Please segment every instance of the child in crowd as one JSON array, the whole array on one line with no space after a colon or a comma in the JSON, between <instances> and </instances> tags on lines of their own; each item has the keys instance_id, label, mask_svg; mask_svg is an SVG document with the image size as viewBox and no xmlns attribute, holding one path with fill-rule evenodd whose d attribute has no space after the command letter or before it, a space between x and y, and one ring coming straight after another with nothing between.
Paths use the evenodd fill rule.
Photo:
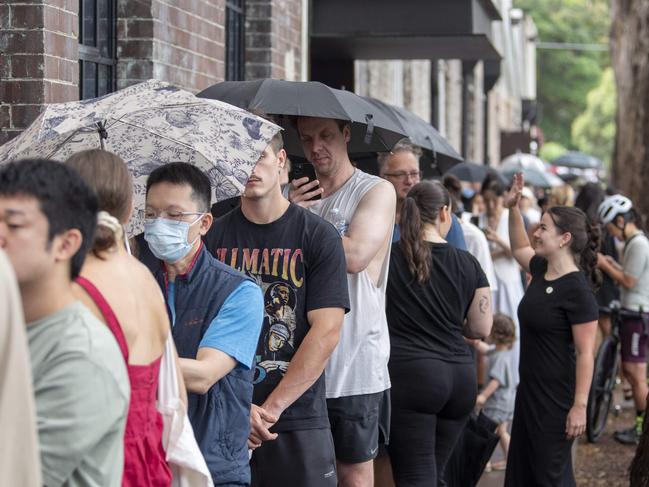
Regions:
<instances>
[{"instance_id":1,"label":"child in crowd","mask_svg":"<svg viewBox=\"0 0 649 487\"><path fill-rule=\"evenodd\" d=\"M486 386L476 399L476 406L482 409L484 414L498 424L497 433L500 438L500 444L504 454L504 460L487 465L487 470L502 470L506 468L510 436L508 432L508 425L513 417L516 388L513 372L513 365L511 351L515 338L515 326L512 318L500 313L494 314L492 331L488 339L490 346L484 343L479 343L479 348L488 353L488 381Z\"/></svg>"}]
</instances>

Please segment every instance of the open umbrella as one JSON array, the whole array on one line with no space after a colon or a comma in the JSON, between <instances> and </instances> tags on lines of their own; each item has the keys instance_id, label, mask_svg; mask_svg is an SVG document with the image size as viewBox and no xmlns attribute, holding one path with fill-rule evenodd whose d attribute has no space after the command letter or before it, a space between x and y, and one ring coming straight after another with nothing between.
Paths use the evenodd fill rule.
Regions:
<instances>
[{"instance_id":1,"label":"open umbrella","mask_svg":"<svg viewBox=\"0 0 649 487\"><path fill-rule=\"evenodd\" d=\"M530 168L542 172L546 171L546 165L544 161L538 157L531 154L529 154L518 152L507 157L501 161L499 168L502 171L506 171L516 169L521 170Z\"/></svg>"},{"instance_id":2,"label":"open umbrella","mask_svg":"<svg viewBox=\"0 0 649 487\"><path fill-rule=\"evenodd\" d=\"M297 82L269 79L250 81L231 81L218 83L200 92L197 96L222 101L249 110L257 110L272 115L278 115L278 122L285 128L284 136L285 146L289 155L304 156L297 132L289 118L295 116L305 116L338 119L351 122L351 140L348 146L349 153L362 153L388 151L400 140L406 136L401 126L375 106L351 92L335 89L318 82Z\"/></svg>"},{"instance_id":3,"label":"open umbrella","mask_svg":"<svg viewBox=\"0 0 649 487\"><path fill-rule=\"evenodd\" d=\"M40 157L62 160L81 150L102 147L117 154L125 160L133 176L135 212L129 230L135 233L143 228L144 204L146 177L156 168L164 163L179 161L191 163L202 169L211 180L215 199L221 200L241 194L246 182L260 155L279 127L238 108L219 102L197 98L192 94L162 82L151 80L96 99L49 105L26 130L0 148L0 163L21 158Z\"/></svg>"},{"instance_id":4,"label":"open umbrella","mask_svg":"<svg viewBox=\"0 0 649 487\"><path fill-rule=\"evenodd\" d=\"M522 171L526 183L536 187L547 188L561 186L565 184L559 177L551 173L544 171L539 171L534 168L512 168L501 172L507 178L509 183L512 181L515 174Z\"/></svg>"},{"instance_id":5,"label":"open umbrella","mask_svg":"<svg viewBox=\"0 0 649 487\"><path fill-rule=\"evenodd\" d=\"M439 173L442 174L455 165L463 160L463 159L445 138L429 123L415 114L403 108L388 104L377 99L369 97L364 97L365 100L374 105L400 124L408 138L412 143L431 153L429 157L432 159L432 164Z\"/></svg>"},{"instance_id":6,"label":"open umbrella","mask_svg":"<svg viewBox=\"0 0 649 487\"><path fill-rule=\"evenodd\" d=\"M571 168L582 169L602 169L602 161L596 157L577 151L570 151L550 162L554 165Z\"/></svg>"},{"instance_id":7,"label":"open umbrella","mask_svg":"<svg viewBox=\"0 0 649 487\"><path fill-rule=\"evenodd\" d=\"M456 176L459 180L467 182L483 182L487 175L490 174L498 178L503 183L508 183L502 176L499 171L492 167L475 163L473 162L465 161L457 164L443 174L450 174Z\"/></svg>"}]
</instances>

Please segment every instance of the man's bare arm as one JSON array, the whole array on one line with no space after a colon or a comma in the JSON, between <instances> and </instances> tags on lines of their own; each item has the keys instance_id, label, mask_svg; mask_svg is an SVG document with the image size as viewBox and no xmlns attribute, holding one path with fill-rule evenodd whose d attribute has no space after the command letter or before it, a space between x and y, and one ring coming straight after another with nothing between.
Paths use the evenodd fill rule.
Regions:
<instances>
[{"instance_id":1,"label":"man's bare arm","mask_svg":"<svg viewBox=\"0 0 649 487\"><path fill-rule=\"evenodd\" d=\"M615 281L627 289L630 289L636 286L637 282L637 278L625 273L623 267L618 264L618 263L599 254L601 257L598 256L598 267L607 274Z\"/></svg>"},{"instance_id":2,"label":"man's bare arm","mask_svg":"<svg viewBox=\"0 0 649 487\"><path fill-rule=\"evenodd\" d=\"M361 272L367 268L385 244L393 229L395 219L396 203L396 195L393 187L388 181L379 183L366 193L360 202L348 228L347 234L343 238L343 243L347 265L347 272L353 274Z\"/></svg>"},{"instance_id":3,"label":"man's bare arm","mask_svg":"<svg viewBox=\"0 0 649 487\"><path fill-rule=\"evenodd\" d=\"M340 308L324 308L307 312L307 317L310 324L310 329L292 359L285 375L261 407L277 418L308 389L312 386L321 375L328 361L338 342L344 317L344 310Z\"/></svg>"},{"instance_id":4,"label":"man's bare arm","mask_svg":"<svg viewBox=\"0 0 649 487\"><path fill-rule=\"evenodd\" d=\"M236 360L227 354L219 350L207 347L199 348L195 361L194 359L180 358L179 363L185 384L188 391L199 394L206 394L212 386L230 372L236 365Z\"/></svg>"}]
</instances>

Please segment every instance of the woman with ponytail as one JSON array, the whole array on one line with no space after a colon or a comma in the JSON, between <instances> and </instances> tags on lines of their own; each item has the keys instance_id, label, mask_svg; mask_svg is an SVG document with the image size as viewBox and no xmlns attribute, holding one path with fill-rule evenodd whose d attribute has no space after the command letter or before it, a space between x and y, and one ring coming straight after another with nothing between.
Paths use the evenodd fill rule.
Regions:
<instances>
[{"instance_id":1,"label":"woman with ponytail","mask_svg":"<svg viewBox=\"0 0 649 487\"><path fill-rule=\"evenodd\" d=\"M129 254L123 227L131 217L133 188L130 174L123 160L112 153L100 150L78 152L67 160L65 164L76 170L97 195L99 209L97 230L91 250L76 281L75 294L114 334L126 361L131 387L131 396L124 440L124 463L123 486L154 487L170 486L171 472L166 462L166 455L162 443L162 418L156 409L157 390L161 360L170 331L170 326L163 298L158 285L146 267ZM179 388L185 394L181 374L178 374Z\"/></svg>"},{"instance_id":2,"label":"woman with ponytail","mask_svg":"<svg viewBox=\"0 0 649 487\"><path fill-rule=\"evenodd\" d=\"M598 306L593 292L602 281L597 265L597 253L599 246L599 229L590 224L584 212L574 207L554 206L543 214L539 228L534 232L535 248L530 245L518 206L524 178L518 173L504 203L509 209L509 230L512 253L520 265L533 276L518 309L520 328L520 382L517 393L505 482L505 486L575 486L571 454L572 441L585 432L586 409L593 371L595 341L597 330Z\"/></svg>"},{"instance_id":3,"label":"woman with ponytail","mask_svg":"<svg viewBox=\"0 0 649 487\"><path fill-rule=\"evenodd\" d=\"M392 245L386 307L391 343L390 369L392 408L389 451L396 485L420 486L443 485L444 469L455 444L475 403L477 388L475 361L465 338L483 338L489 335L492 323L491 294L488 281L476 259L467 252L453 247L444 240L451 224L450 198L446 190L439 182L421 182L410 190L403 204L401 215L401 240Z\"/></svg>"}]
</instances>

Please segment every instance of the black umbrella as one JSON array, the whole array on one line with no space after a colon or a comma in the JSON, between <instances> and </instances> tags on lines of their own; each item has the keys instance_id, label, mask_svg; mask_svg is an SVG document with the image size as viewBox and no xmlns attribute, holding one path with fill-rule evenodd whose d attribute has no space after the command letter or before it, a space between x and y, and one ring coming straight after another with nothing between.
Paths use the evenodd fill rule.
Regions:
<instances>
[{"instance_id":1,"label":"black umbrella","mask_svg":"<svg viewBox=\"0 0 649 487\"><path fill-rule=\"evenodd\" d=\"M596 157L577 151L570 151L551 161L553 165L572 168L583 169L602 169L602 161Z\"/></svg>"},{"instance_id":2,"label":"black umbrella","mask_svg":"<svg viewBox=\"0 0 649 487\"><path fill-rule=\"evenodd\" d=\"M454 166L444 174L452 174L462 181L471 182L483 182L486 176L490 174L495 177L504 184L508 183L507 179L502 176L496 169L486 165L482 165L468 161L464 161Z\"/></svg>"},{"instance_id":3,"label":"black umbrella","mask_svg":"<svg viewBox=\"0 0 649 487\"><path fill-rule=\"evenodd\" d=\"M410 141L414 144L429 152L424 159L432 159L432 164L433 168L441 175L463 159L444 137L429 123L415 114L403 108L388 104L374 98L368 97L363 97L370 103L374 105L400 124Z\"/></svg>"},{"instance_id":4,"label":"black umbrella","mask_svg":"<svg viewBox=\"0 0 649 487\"><path fill-rule=\"evenodd\" d=\"M303 155L302 147L295 128L288 117L299 116L330 118L351 122L351 140L348 146L349 153L360 153L388 151L400 140L406 136L401 126L376 107L353 93L332 88L318 82L297 82L269 79L250 81L233 81L218 83L200 92L197 96L219 100L245 109L261 111L271 115L288 116L278 118L277 122L285 128L284 141L288 153L299 156Z\"/></svg>"}]
</instances>

